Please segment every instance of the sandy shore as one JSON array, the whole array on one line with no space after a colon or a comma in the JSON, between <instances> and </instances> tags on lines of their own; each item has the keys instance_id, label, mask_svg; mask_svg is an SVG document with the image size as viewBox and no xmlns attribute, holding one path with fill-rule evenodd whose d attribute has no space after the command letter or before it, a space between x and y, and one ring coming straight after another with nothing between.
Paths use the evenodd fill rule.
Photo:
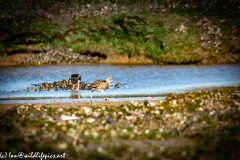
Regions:
<instances>
[{"instance_id":1,"label":"sandy shore","mask_svg":"<svg viewBox=\"0 0 240 160\"><path fill-rule=\"evenodd\" d=\"M50 102L43 103L39 102L30 102L30 104L37 105L40 105L45 106L51 108L68 108L86 106L108 106L117 107L123 105L128 105L132 104L131 100L120 100L122 101L116 100L109 100L105 101L101 99L102 100L93 100L93 102L83 101L75 101L74 98L72 102L55 102L54 100ZM229 89L232 90L239 92L240 88L240 86L235 86L230 87L219 87L203 88L202 91L208 91L221 90L225 92ZM9 108L20 106L25 104L29 104L29 103L7 103L1 103L1 100L0 102L0 111L3 110L5 110ZM155 104L158 105L160 104L160 99L166 99L162 97L159 97L159 99L154 99L148 100L150 99L144 99L147 97L142 97L142 99L136 100L133 101L140 104L141 103L142 103L146 100Z\"/></svg>"},{"instance_id":2,"label":"sandy shore","mask_svg":"<svg viewBox=\"0 0 240 160\"><path fill-rule=\"evenodd\" d=\"M40 105L45 106L51 108L71 108L85 106L105 106L118 107L122 105L128 105L132 104L131 101L120 101L116 102L110 101L101 101L103 102L98 101L96 102L64 102L60 102L42 103L32 103L30 104L36 105ZM0 111L19 106L24 105L24 103L18 103L8 104L4 104L0 102ZM151 102L156 103L154 104L159 104L159 100L151 100ZM138 100L133 102L143 103L145 101L143 100Z\"/></svg>"},{"instance_id":3,"label":"sandy shore","mask_svg":"<svg viewBox=\"0 0 240 160\"><path fill-rule=\"evenodd\" d=\"M125 104L130 104L130 102L128 101L124 101L122 102L91 102L93 103L87 102L81 102L75 103L77 102L57 103L59 102L55 103L54 102L52 103L32 103L30 104L39 105L43 105L47 107L58 108L56 107L66 108L70 107L87 106L118 106L122 104L124 105ZM2 110L6 109L10 107L11 108L17 106L23 105L22 103L8 104L1 104L0 102L0 110Z\"/></svg>"}]
</instances>

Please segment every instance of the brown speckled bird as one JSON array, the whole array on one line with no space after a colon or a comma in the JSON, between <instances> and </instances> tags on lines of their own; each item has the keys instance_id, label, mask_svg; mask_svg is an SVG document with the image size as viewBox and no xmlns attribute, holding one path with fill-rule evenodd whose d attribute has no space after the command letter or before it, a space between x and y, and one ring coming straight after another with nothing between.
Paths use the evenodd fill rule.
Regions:
<instances>
[{"instance_id":1,"label":"brown speckled bird","mask_svg":"<svg viewBox=\"0 0 240 160\"><path fill-rule=\"evenodd\" d=\"M108 78L105 79L107 80L97 80L88 86L91 88L91 102L92 100L92 92L95 91L102 92L102 97L103 95L105 90L109 89L110 85L110 81L111 82L115 81L111 79L113 78L108 77Z\"/></svg>"}]
</instances>

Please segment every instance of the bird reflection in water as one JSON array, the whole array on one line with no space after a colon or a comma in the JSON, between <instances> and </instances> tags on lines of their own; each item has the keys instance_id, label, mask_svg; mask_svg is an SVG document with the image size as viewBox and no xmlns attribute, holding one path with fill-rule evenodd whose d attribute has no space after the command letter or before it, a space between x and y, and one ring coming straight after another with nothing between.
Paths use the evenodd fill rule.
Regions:
<instances>
[{"instance_id":1,"label":"bird reflection in water","mask_svg":"<svg viewBox=\"0 0 240 160\"><path fill-rule=\"evenodd\" d=\"M82 94L81 96L80 91L74 92L73 90L71 93L71 99L81 99L82 98Z\"/></svg>"}]
</instances>

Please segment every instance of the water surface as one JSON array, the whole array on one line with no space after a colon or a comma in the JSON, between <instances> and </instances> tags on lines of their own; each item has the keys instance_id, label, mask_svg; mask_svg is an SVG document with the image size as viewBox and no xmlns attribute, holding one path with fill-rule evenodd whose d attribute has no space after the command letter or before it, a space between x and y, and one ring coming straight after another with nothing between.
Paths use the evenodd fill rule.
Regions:
<instances>
[{"instance_id":1,"label":"water surface","mask_svg":"<svg viewBox=\"0 0 240 160\"><path fill-rule=\"evenodd\" d=\"M171 65L167 66L151 65L100 65L58 65L36 66L10 67L0 67L0 81L1 85L0 90L0 103L25 102L37 101L41 102L58 101L63 102L70 101L77 99L80 101L88 101L91 93L92 92L88 91L73 92L69 90L34 91L32 84L36 84L46 82L50 82L59 81L64 79L68 79L71 74L78 73L82 75L82 81L88 82L90 83L98 79L104 79L107 77L113 77L111 78L127 85L127 87L122 87L117 89L111 88L103 93L108 97L117 100L127 100L133 97L136 99L145 98L151 99L153 97L161 97L170 92L175 93L180 93L199 88L225 86L235 86L240 85L240 64L204 65ZM92 97L97 98L101 97L101 92L94 92Z\"/></svg>"}]
</instances>

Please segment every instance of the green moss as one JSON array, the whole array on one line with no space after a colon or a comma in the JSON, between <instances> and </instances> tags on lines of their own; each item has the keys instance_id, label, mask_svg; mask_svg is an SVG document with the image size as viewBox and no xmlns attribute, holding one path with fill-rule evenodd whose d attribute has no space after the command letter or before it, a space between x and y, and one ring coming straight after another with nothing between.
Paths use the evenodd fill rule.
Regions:
<instances>
[{"instance_id":1,"label":"green moss","mask_svg":"<svg viewBox=\"0 0 240 160\"><path fill-rule=\"evenodd\" d=\"M149 101L145 100L143 103L145 107L146 106L148 105Z\"/></svg>"},{"instance_id":2,"label":"green moss","mask_svg":"<svg viewBox=\"0 0 240 160\"><path fill-rule=\"evenodd\" d=\"M84 158L88 159L89 160L100 160L98 159L105 160L111 160L111 158L110 158L106 155L101 154L96 151L95 152L91 152L87 154L86 154Z\"/></svg>"},{"instance_id":3,"label":"green moss","mask_svg":"<svg viewBox=\"0 0 240 160\"><path fill-rule=\"evenodd\" d=\"M120 144L116 146L114 146L108 149L114 154L114 155L119 156L123 155L125 151L126 152L127 152L129 148L130 147L126 144Z\"/></svg>"},{"instance_id":4,"label":"green moss","mask_svg":"<svg viewBox=\"0 0 240 160\"><path fill-rule=\"evenodd\" d=\"M199 106L200 108L200 104L197 100L196 102L191 102L187 104L187 110L190 112L194 112Z\"/></svg>"},{"instance_id":5,"label":"green moss","mask_svg":"<svg viewBox=\"0 0 240 160\"><path fill-rule=\"evenodd\" d=\"M64 46L68 48L71 48L75 51L91 48L95 45L94 49L102 51L103 46L110 49L115 54L127 55L129 57L137 56L141 53L145 54L147 58L152 58L155 63L168 63L168 61L173 61L170 63L180 63L175 60L169 60L165 55L173 54L174 55L180 55L183 53L191 51L195 48L194 41L191 40L196 37L196 31L191 30L184 34L176 33L174 28L178 23L177 21L174 27L166 25L164 18L168 19L170 16L145 12L133 15L119 15L108 19L97 17L91 17L87 19L77 19L72 24L67 27L66 26L56 25L44 22L36 22L30 21L23 26L19 26L16 31L4 40L3 46L1 52L8 50L13 50L19 48L23 44L29 45L42 44L42 47L49 47ZM179 43L183 43L183 45L179 47Z\"/></svg>"},{"instance_id":6,"label":"green moss","mask_svg":"<svg viewBox=\"0 0 240 160\"><path fill-rule=\"evenodd\" d=\"M202 57L194 51L200 48L200 44L199 40L201 32L201 28L196 26L196 22L205 16L210 18L215 24L220 26L224 36L223 43L221 47L205 51L209 53L209 57L212 61L217 62L215 53L216 49L221 53L236 52L239 50L238 43L230 41L232 35L231 26L236 25L238 29L239 23L234 21L238 17L233 13L228 19L229 26L224 23L219 24L219 19L223 19L229 14L222 14L222 10L216 14L214 7L222 8L224 3L224 9L234 7L234 3L227 2L225 3L216 2L213 6L208 6L214 9L207 8L203 5L193 5L196 7L178 7L175 9L170 9L165 13L161 13L157 10L150 11L144 7L137 12L100 17L100 16L75 19L73 22L67 25L62 25L58 23L51 23L47 20L42 19L38 21L32 19L20 24L11 30L7 35L1 37L0 50L1 53L28 48L47 49L54 47L64 47L71 48L76 52L88 50L97 51L107 54L127 55L129 58L142 55L153 60L157 64L187 64L198 63ZM126 1L117 3L117 6L126 5L133 7L147 3L141 0L134 2ZM187 28L185 33L176 32L175 29L183 23ZM164 7L168 6L164 0L160 2L148 2ZM67 6L75 4L71 1L58 1ZM92 2L85 2L91 4Z\"/></svg>"}]
</instances>

